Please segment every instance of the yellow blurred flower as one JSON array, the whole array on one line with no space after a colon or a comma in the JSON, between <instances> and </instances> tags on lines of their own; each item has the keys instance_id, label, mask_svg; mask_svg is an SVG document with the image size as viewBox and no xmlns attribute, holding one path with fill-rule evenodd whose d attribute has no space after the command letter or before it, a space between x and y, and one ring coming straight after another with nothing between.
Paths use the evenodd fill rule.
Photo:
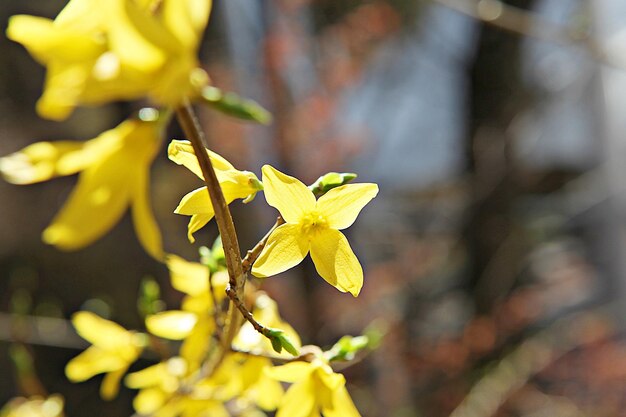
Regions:
<instances>
[{"instance_id":1,"label":"yellow blurred flower","mask_svg":"<svg viewBox=\"0 0 626 417\"><path fill-rule=\"evenodd\" d=\"M138 414L156 417L172 417L181 416L188 417L205 416L228 417L229 414L221 401L213 399L210 392L202 392L191 382L189 370L185 360L179 357L173 357L166 361L127 375L124 383L130 388L140 390L132 403Z\"/></svg>"},{"instance_id":2,"label":"yellow blurred flower","mask_svg":"<svg viewBox=\"0 0 626 417\"><path fill-rule=\"evenodd\" d=\"M11 400L0 410L0 417L62 417L63 415L64 399L59 395L52 395L46 398L37 396L29 397L31 398L18 397Z\"/></svg>"},{"instance_id":3,"label":"yellow blurred flower","mask_svg":"<svg viewBox=\"0 0 626 417\"><path fill-rule=\"evenodd\" d=\"M183 99L197 94L197 89L208 82L208 76L199 67L196 55L199 42L209 17L211 6L211 0L110 0L103 2L92 0L71 0L55 20L25 15L13 16L8 23L7 36L27 48L33 57L47 67L45 90L37 105L38 113L44 117L59 120L66 118L78 104L98 104L121 99L136 99L147 96L160 105L176 106Z\"/></svg>"},{"instance_id":4,"label":"yellow blurred flower","mask_svg":"<svg viewBox=\"0 0 626 417\"><path fill-rule=\"evenodd\" d=\"M18 184L29 184L80 172L78 183L61 210L43 233L43 241L64 250L75 250L85 247L101 237L118 222L130 205L136 233L145 250L153 257L161 259L163 255L160 231L150 208L149 197L149 168L156 155L161 143L161 124L156 116L153 120L129 120L89 141L83 142L64 141L56 142L41 142L28 146L22 150L0 159L0 171L7 181Z\"/></svg>"},{"instance_id":5,"label":"yellow blurred flower","mask_svg":"<svg viewBox=\"0 0 626 417\"><path fill-rule=\"evenodd\" d=\"M197 369L205 358L212 340L211 335L215 328L213 317L213 311L215 307L209 291L209 268L199 263L189 262L175 255L168 255L165 261L170 272L172 287L186 294L182 303L182 310L169 310L146 317L146 327L151 334L170 340L183 340L180 350L180 355L187 363L190 372ZM219 302L225 298L225 289L229 278L225 271L219 271L213 274L213 283L216 300Z\"/></svg>"},{"instance_id":6,"label":"yellow blurred flower","mask_svg":"<svg viewBox=\"0 0 626 417\"><path fill-rule=\"evenodd\" d=\"M229 204L236 199L244 199L244 203L252 200L257 192L263 188L261 183L253 173L246 171L240 171L236 169L225 159L219 155L207 149L208 154L211 160L227 204ZM188 225L188 237L191 243L195 241L193 234L208 223L214 217L214 211L206 187L201 187L185 195L174 212L178 214L192 216ZM187 141L173 140L168 147L168 155L170 160L189 169L201 179L204 179L191 144Z\"/></svg>"},{"instance_id":7,"label":"yellow blurred flower","mask_svg":"<svg viewBox=\"0 0 626 417\"><path fill-rule=\"evenodd\" d=\"M378 194L378 185L369 183L344 185L330 190L316 201L314 194L300 181L283 173L266 164L262 170L265 197L268 204L278 209L286 223L278 227L270 236L262 252L252 268L252 274L258 277L266 277L275 275L299 264L309 252L317 270L321 277L342 292L349 292L356 297L360 292L363 282L363 271L345 236L339 231L352 225L362 208Z\"/></svg>"},{"instance_id":8,"label":"yellow blurred flower","mask_svg":"<svg viewBox=\"0 0 626 417\"><path fill-rule=\"evenodd\" d=\"M325 417L359 417L360 415L353 403L346 389L344 376L333 372L329 365L321 359L316 359L309 363L298 361L289 363L285 365L271 368L266 371L269 376L280 381L292 383L285 394L276 413L276 417L302 417L319 416L320 412Z\"/></svg>"},{"instance_id":9,"label":"yellow blurred flower","mask_svg":"<svg viewBox=\"0 0 626 417\"><path fill-rule=\"evenodd\" d=\"M106 375L103 380L100 391L102 398L110 399L116 396L119 389L119 383L122 377L132 363L136 361L146 344L146 335L127 330L115 323L101 318L90 312L83 311L75 314L72 318L72 322L80 336L93 344L69 362L64 370L68 378L73 382L82 382L98 374L105 373Z\"/></svg>"},{"instance_id":10,"label":"yellow blurred flower","mask_svg":"<svg viewBox=\"0 0 626 417\"><path fill-rule=\"evenodd\" d=\"M279 315L277 303L266 294L260 291L256 296L254 308L253 307L252 312L256 320L265 326L274 329L282 330L285 335L298 351L301 347L301 341L299 336L295 330L286 322ZM247 320L243 325L233 341L233 347L239 350L257 354L276 355L289 359L294 356L285 351L279 355L275 352L269 339L254 329L254 328Z\"/></svg>"}]
</instances>

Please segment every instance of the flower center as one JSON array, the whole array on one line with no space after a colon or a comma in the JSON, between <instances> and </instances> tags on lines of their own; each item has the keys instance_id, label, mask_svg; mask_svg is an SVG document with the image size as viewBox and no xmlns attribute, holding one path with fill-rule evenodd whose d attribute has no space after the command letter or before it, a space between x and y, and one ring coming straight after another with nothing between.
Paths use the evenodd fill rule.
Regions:
<instances>
[{"instance_id":1,"label":"flower center","mask_svg":"<svg viewBox=\"0 0 626 417\"><path fill-rule=\"evenodd\" d=\"M310 234L315 233L327 228L328 224L327 220L323 216L316 212L309 212L304 215L300 221L300 223L302 230L305 234Z\"/></svg>"}]
</instances>

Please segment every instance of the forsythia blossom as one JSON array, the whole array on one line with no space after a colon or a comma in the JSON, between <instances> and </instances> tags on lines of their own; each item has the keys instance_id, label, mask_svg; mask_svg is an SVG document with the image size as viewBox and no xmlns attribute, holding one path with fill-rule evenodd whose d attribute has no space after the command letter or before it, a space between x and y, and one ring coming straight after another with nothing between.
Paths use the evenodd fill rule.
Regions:
<instances>
[{"instance_id":1,"label":"forsythia blossom","mask_svg":"<svg viewBox=\"0 0 626 417\"><path fill-rule=\"evenodd\" d=\"M236 199L244 199L244 203L252 200L257 192L263 188L261 183L253 173L246 171L240 171L236 169L225 159L219 155L207 149L208 154L223 192L226 203L229 204ZM188 237L191 242L195 241L193 234L208 223L214 217L214 212L206 186L197 189L187 194L183 197L175 211L178 214L192 216L188 225ZM191 144L187 141L173 140L168 147L168 156L170 160L189 169L201 179L204 179L198 162Z\"/></svg>"},{"instance_id":2,"label":"forsythia blossom","mask_svg":"<svg viewBox=\"0 0 626 417\"><path fill-rule=\"evenodd\" d=\"M84 142L63 141L59 142L40 142L29 146L18 152L0 159L0 171L8 181L18 184L30 184L80 172L78 183L61 210L43 233L43 240L61 249L72 250L83 248L101 237L118 222L126 210L130 206L135 229L140 242L148 253L159 260L163 256L161 235L151 210L149 200L149 169L161 144L160 131L162 126L157 117L152 120L129 120L91 140Z\"/></svg>"},{"instance_id":3,"label":"forsythia blossom","mask_svg":"<svg viewBox=\"0 0 626 417\"><path fill-rule=\"evenodd\" d=\"M148 96L158 105L177 106L184 98L196 95L199 88L208 82L208 76L198 66L196 54L199 41L208 20L212 2L208 0L71 0L55 20L25 15L13 16L10 20L6 35L25 46L36 60L47 66L45 90L37 105L38 113L44 117L59 120L66 118L78 104L98 104L121 99L128 100Z\"/></svg>"},{"instance_id":4,"label":"forsythia blossom","mask_svg":"<svg viewBox=\"0 0 626 417\"><path fill-rule=\"evenodd\" d=\"M146 344L145 335L127 330L115 323L99 317L92 313L83 311L77 313L73 316L72 321L79 335L93 344L90 347L68 362L65 371L68 378L73 382L81 382L101 373L107 373L102 383L100 393L103 398L110 399L117 395L120 380L131 364L136 361Z\"/></svg>"},{"instance_id":5,"label":"forsythia blossom","mask_svg":"<svg viewBox=\"0 0 626 417\"><path fill-rule=\"evenodd\" d=\"M28 398L19 397L11 400L0 410L0 417L63 417L63 413L64 399L59 395L52 395L46 398L37 396L35 396Z\"/></svg>"},{"instance_id":6,"label":"forsythia blossom","mask_svg":"<svg viewBox=\"0 0 626 417\"><path fill-rule=\"evenodd\" d=\"M325 417L361 417L346 389L344 376L333 372L332 368L322 359L316 358L311 363L298 361L266 370L267 374L272 378L282 381L292 383L283 398L278 409L276 417L305 417L320 416L320 412Z\"/></svg>"},{"instance_id":7,"label":"forsythia blossom","mask_svg":"<svg viewBox=\"0 0 626 417\"><path fill-rule=\"evenodd\" d=\"M146 318L146 327L150 333L163 338L173 340L184 340L180 349L180 356L185 360L190 371L194 371L199 367L207 352L211 341L211 333L216 329L212 314L215 307L209 291L209 270L206 266L199 263L189 262L175 255L169 255L166 261L171 277L172 286L177 290L187 294L184 298L182 304L182 310L172 310L159 313ZM216 271L212 278L215 295L218 302L224 299L228 276L225 271Z\"/></svg>"},{"instance_id":8,"label":"forsythia blossom","mask_svg":"<svg viewBox=\"0 0 626 417\"><path fill-rule=\"evenodd\" d=\"M266 277L275 275L299 264L309 252L317 270L321 277L342 292L349 292L356 297L360 292L363 282L363 271L345 236L339 231L352 225L362 208L378 194L378 185L369 183L344 185L330 190L316 201L315 197L311 190L298 180L280 172L269 165L262 167L264 192L268 204L278 209L286 223L278 227L270 236L262 252L252 268L252 274L258 277Z\"/></svg>"}]
</instances>

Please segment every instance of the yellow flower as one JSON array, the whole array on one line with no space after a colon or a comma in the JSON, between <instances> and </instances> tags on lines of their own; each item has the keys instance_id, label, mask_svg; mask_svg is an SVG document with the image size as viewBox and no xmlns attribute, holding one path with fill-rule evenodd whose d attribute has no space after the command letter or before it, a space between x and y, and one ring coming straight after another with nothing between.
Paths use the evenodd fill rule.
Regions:
<instances>
[{"instance_id":1,"label":"yellow flower","mask_svg":"<svg viewBox=\"0 0 626 417\"><path fill-rule=\"evenodd\" d=\"M252 172L236 170L226 159L207 149L208 154L211 160L227 204L229 204L236 199L243 199L245 203L253 199L257 192L262 189L262 184ZM191 243L195 241L193 234L208 223L214 217L214 211L206 187L201 187L185 195L175 210L175 214L188 215L192 216L188 225L188 237ZM191 144L187 141L173 140L168 147L168 155L170 160L189 169L201 179L204 179Z\"/></svg>"},{"instance_id":2,"label":"yellow flower","mask_svg":"<svg viewBox=\"0 0 626 417\"><path fill-rule=\"evenodd\" d=\"M145 335L127 330L115 323L101 318L92 313L83 311L77 313L72 317L72 321L79 335L91 343L90 347L68 362L64 372L72 382L81 382L101 373L107 373L102 383L100 393L104 399L110 399L116 396L119 389L119 383L122 377L132 363L136 361L146 344Z\"/></svg>"},{"instance_id":3,"label":"yellow flower","mask_svg":"<svg viewBox=\"0 0 626 417\"><path fill-rule=\"evenodd\" d=\"M214 306L209 290L209 268L199 263L189 262L175 255L169 255L165 261L170 272L172 287L186 294L182 304L182 310L173 310L157 313L146 318L146 327L151 334L170 340L183 340L180 350L181 357L186 361L190 371L196 370L205 358L212 340L211 335L215 328L213 317ZM219 271L213 274L213 283L216 300L219 302L225 298L225 288L229 278L225 271Z\"/></svg>"},{"instance_id":4,"label":"yellow flower","mask_svg":"<svg viewBox=\"0 0 626 417\"><path fill-rule=\"evenodd\" d=\"M186 417L204 416L229 417L228 413L222 402L212 398L211 393L199 392L193 384L188 381L189 371L185 360L179 357L173 357L166 361L127 375L125 382L128 388L141 389L133 401L133 405L138 414L156 417L174 417L180 415Z\"/></svg>"},{"instance_id":5,"label":"yellow flower","mask_svg":"<svg viewBox=\"0 0 626 417\"><path fill-rule=\"evenodd\" d=\"M29 398L17 397L8 402L0 411L0 417L62 417L63 413L64 399L59 395L52 395L46 398L35 396Z\"/></svg>"},{"instance_id":6,"label":"yellow flower","mask_svg":"<svg viewBox=\"0 0 626 417\"><path fill-rule=\"evenodd\" d=\"M34 58L47 67L45 91L38 103L37 110L44 117L59 120L66 118L78 104L98 104L121 99L135 99L147 96L158 104L175 106L184 98L197 94L197 89L208 82L208 77L198 66L196 54L199 41L207 22L211 7L211 0L111 0L103 2L92 0L71 0L54 21L38 17L23 15L13 16L10 20L6 35L25 46Z\"/></svg>"},{"instance_id":7,"label":"yellow flower","mask_svg":"<svg viewBox=\"0 0 626 417\"><path fill-rule=\"evenodd\" d=\"M75 250L85 247L101 237L118 222L130 205L135 229L140 242L149 254L158 259L163 258L161 235L149 205L149 168L159 148L161 124L156 119L151 121L129 120L87 142L76 142L68 141L35 143L18 152L0 159L0 171L9 182L20 184L29 184L47 180L59 176L69 175L80 172L78 183L62 209L43 233L43 241L64 250Z\"/></svg>"},{"instance_id":8,"label":"yellow flower","mask_svg":"<svg viewBox=\"0 0 626 417\"><path fill-rule=\"evenodd\" d=\"M321 359L315 359L311 362L292 362L285 365L271 368L266 371L270 377L286 382L292 383L283 398L275 417L302 417L319 416L320 412L326 417L359 417L360 415L353 403L345 387L345 379L343 375L334 373L328 364Z\"/></svg>"},{"instance_id":9,"label":"yellow flower","mask_svg":"<svg viewBox=\"0 0 626 417\"><path fill-rule=\"evenodd\" d=\"M363 283L363 271L345 236L339 231L352 225L362 208L378 194L378 185L369 183L344 185L330 190L316 201L314 194L300 181L278 171L269 165L262 167L265 197L269 205L279 210L286 223L277 228L270 236L262 252L252 268L252 274L260 278L275 275L299 264L309 252L317 270L321 277L342 292L349 292L356 297L359 293Z\"/></svg>"}]
</instances>

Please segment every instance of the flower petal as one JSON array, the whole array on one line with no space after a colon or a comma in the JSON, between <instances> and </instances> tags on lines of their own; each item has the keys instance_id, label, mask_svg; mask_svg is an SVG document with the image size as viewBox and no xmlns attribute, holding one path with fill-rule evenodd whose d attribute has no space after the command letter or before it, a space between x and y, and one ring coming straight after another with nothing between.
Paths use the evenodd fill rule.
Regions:
<instances>
[{"instance_id":1,"label":"flower petal","mask_svg":"<svg viewBox=\"0 0 626 417\"><path fill-rule=\"evenodd\" d=\"M362 417L356 408L344 384L333 391L332 408L323 408L322 411L325 417Z\"/></svg>"},{"instance_id":2,"label":"flower petal","mask_svg":"<svg viewBox=\"0 0 626 417\"><path fill-rule=\"evenodd\" d=\"M199 41L200 35L207 23L211 8L211 0L168 0L163 2L163 10L162 14L164 23L168 29L186 48L195 49Z\"/></svg>"},{"instance_id":3,"label":"flower petal","mask_svg":"<svg viewBox=\"0 0 626 417\"><path fill-rule=\"evenodd\" d=\"M133 406L136 412L142 415L150 415L163 406L170 396L161 389L159 388L147 388L141 390L135 397L133 401Z\"/></svg>"},{"instance_id":4,"label":"flower petal","mask_svg":"<svg viewBox=\"0 0 626 417\"><path fill-rule=\"evenodd\" d=\"M95 346L92 346L87 349L69 361L66 366L65 371L66 375L71 382L82 382L98 374L103 373L110 372L125 368L128 364L120 357L105 351Z\"/></svg>"},{"instance_id":5,"label":"flower petal","mask_svg":"<svg viewBox=\"0 0 626 417\"><path fill-rule=\"evenodd\" d=\"M308 362L300 361L295 361L286 364L265 369L265 373L271 378L285 382L294 383L309 378L311 373L315 371L315 367Z\"/></svg>"},{"instance_id":6,"label":"flower petal","mask_svg":"<svg viewBox=\"0 0 626 417\"><path fill-rule=\"evenodd\" d=\"M57 142L40 142L30 145L19 151L5 157L0 158L0 172L8 182L16 184L31 184L47 180L62 175L71 175L85 168L91 161L84 158L73 158L72 153L84 156L85 152L81 152L85 146L87 142L69 141L61 141Z\"/></svg>"},{"instance_id":7,"label":"flower petal","mask_svg":"<svg viewBox=\"0 0 626 417\"><path fill-rule=\"evenodd\" d=\"M197 314L176 310L164 311L147 317L145 321L147 330L152 334L166 339L175 340L181 340L188 336L193 330L198 320Z\"/></svg>"},{"instance_id":8,"label":"flower petal","mask_svg":"<svg viewBox=\"0 0 626 417\"><path fill-rule=\"evenodd\" d=\"M327 282L343 292L349 292L356 297L359 293L363 284L363 271L361 266L350 246L345 236L340 231L332 229L326 229L318 232L311 241L311 256L317 271Z\"/></svg>"},{"instance_id":9,"label":"flower petal","mask_svg":"<svg viewBox=\"0 0 626 417\"><path fill-rule=\"evenodd\" d=\"M295 178L282 173L269 165L266 165L262 167L265 198L269 205L278 209L284 219L288 223L298 223L303 214L315 208L315 198L312 192L302 182Z\"/></svg>"},{"instance_id":10,"label":"flower petal","mask_svg":"<svg viewBox=\"0 0 626 417\"><path fill-rule=\"evenodd\" d=\"M172 140L168 147L168 158L177 164L184 166L195 174L201 179L204 179L202 172L190 142L186 140ZM213 167L216 171L227 171L236 169L228 161L219 155L207 149L206 150L210 157Z\"/></svg>"},{"instance_id":11,"label":"flower petal","mask_svg":"<svg viewBox=\"0 0 626 417\"><path fill-rule=\"evenodd\" d=\"M132 342L132 333L116 323L102 318L93 313L86 311L82 311L75 313L72 317L72 323L76 329L77 333L83 338L98 347L109 350L113 350L125 347Z\"/></svg>"},{"instance_id":12,"label":"flower petal","mask_svg":"<svg viewBox=\"0 0 626 417\"><path fill-rule=\"evenodd\" d=\"M207 266L194 262L189 262L175 255L168 255L166 262L168 268L170 272L172 286L177 290L193 296L202 294L208 292L209 288L209 270Z\"/></svg>"},{"instance_id":13,"label":"flower petal","mask_svg":"<svg viewBox=\"0 0 626 417\"><path fill-rule=\"evenodd\" d=\"M104 42L99 42L96 37L83 34L71 28L61 27L50 19L25 15L17 15L10 18L7 33L8 38L22 44L37 61L44 64L49 61L55 60L67 62L95 60L105 49Z\"/></svg>"},{"instance_id":14,"label":"flower petal","mask_svg":"<svg viewBox=\"0 0 626 417\"><path fill-rule=\"evenodd\" d=\"M286 391L280 406L276 413L276 417L309 417L316 407L316 398L315 385L312 379L307 378L294 384Z\"/></svg>"},{"instance_id":15,"label":"flower petal","mask_svg":"<svg viewBox=\"0 0 626 417\"><path fill-rule=\"evenodd\" d=\"M107 373L104 377L100 387L100 395L102 399L107 400L111 400L117 396L119 389L121 379L129 367L127 366L115 371Z\"/></svg>"},{"instance_id":16,"label":"flower petal","mask_svg":"<svg viewBox=\"0 0 626 417\"><path fill-rule=\"evenodd\" d=\"M163 251L161 234L153 213L150 206L149 197L149 182L147 169L138 172L134 182L134 189L132 193L132 215L135 232L141 244L148 254L158 260L162 260L164 255Z\"/></svg>"},{"instance_id":17,"label":"flower petal","mask_svg":"<svg viewBox=\"0 0 626 417\"><path fill-rule=\"evenodd\" d=\"M309 244L306 236L300 233L300 226L291 224L283 224L272 233L252 269L252 274L257 277L262 278L275 275L285 271L299 264L304 258L309 250Z\"/></svg>"},{"instance_id":18,"label":"flower petal","mask_svg":"<svg viewBox=\"0 0 626 417\"><path fill-rule=\"evenodd\" d=\"M62 209L57 215L50 226L44 230L43 238L46 243L54 245L63 250L76 250L88 245L99 238L112 228L121 218L129 204L132 187L127 177L137 175L134 155L120 150L104 160L89 167L81 173L78 183Z\"/></svg>"},{"instance_id":19,"label":"flower petal","mask_svg":"<svg viewBox=\"0 0 626 417\"><path fill-rule=\"evenodd\" d=\"M378 194L378 185L370 183L364 183L362 184L348 184L330 190L318 200L317 207L321 215L325 217L328 222L328 226L335 229L341 230L346 228L353 224L362 208Z\"/></svg>"},{"instance_id":20,"label":"flower petal","mask_svg":"<svg viewBox=\"0 0 626 417\"><path fill-rule=\"evenodd\" d=\"M199 214L191 216L188 225L188 230L187 235L188 239L191 243L195 243L195 239L192 235L199 230L207 224L213 217L213 215Z\"/></svg>"}]
</instances>

